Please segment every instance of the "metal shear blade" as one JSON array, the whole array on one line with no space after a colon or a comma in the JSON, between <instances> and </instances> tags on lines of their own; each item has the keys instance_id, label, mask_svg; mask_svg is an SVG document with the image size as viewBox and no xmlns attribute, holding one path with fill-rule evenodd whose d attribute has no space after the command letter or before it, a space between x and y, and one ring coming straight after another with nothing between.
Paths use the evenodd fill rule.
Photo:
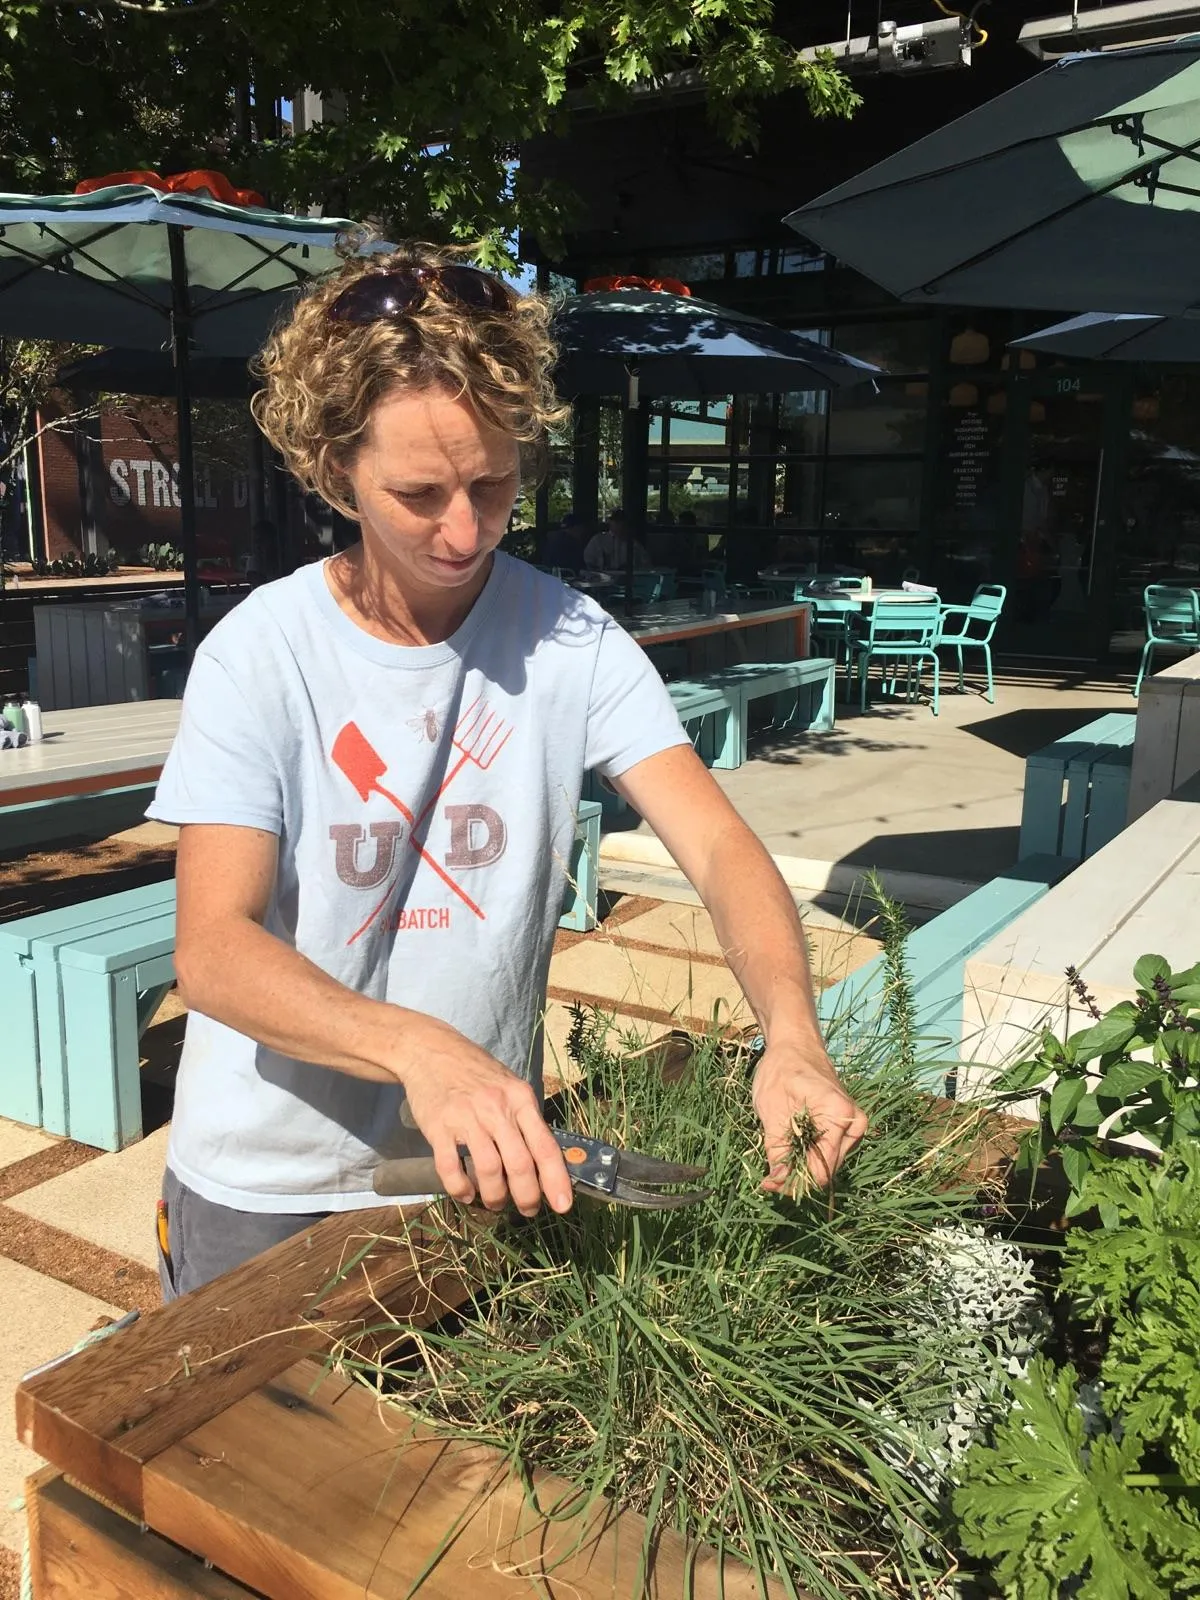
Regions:
<instances>
[{"instance_id":1,"label":"metal shear blade","mask_svg":"<svg viewBox=\"0 0 1200 1600\"><path fill-rule=\"evenodd\" d=\"M557 1128L552 1130L563 1154L574 1187L580 1194L624 1206L642 1209L675 1209L699 1203L711 1195L709 1189L694 1189L673 1193L657 1192L664 1186L690 1182L703 1176L706 1170L703 1166L672 1162L619 1148L572 1131Z\"/></svg>"}]
</instances>

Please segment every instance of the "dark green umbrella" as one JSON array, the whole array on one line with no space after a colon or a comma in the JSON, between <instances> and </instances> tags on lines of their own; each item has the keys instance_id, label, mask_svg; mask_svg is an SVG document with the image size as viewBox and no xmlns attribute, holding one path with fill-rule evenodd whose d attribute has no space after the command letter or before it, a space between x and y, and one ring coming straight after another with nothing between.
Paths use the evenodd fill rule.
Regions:
<instances>
[{"instance_id":1,"label":"dark green umbrella","mask_svg":"<svg viewBox=\"0 0 1200 1600\"><path fill-rule=\"evenodd\" d=\"M1070 360L1095 360L1160 363L1200 363L1200 318L1170 317L1120 313L1086 313L1010 342L1013 346L1060 356Z\"/></svg>"},{"instance_id":2,"label":"dark green umbrella","mask_svg":"<svg viewBox=\"0 0 1200 1600\"><path fill-rule=\"evenodd\" d=\"M182 548L184 556L186 637L190 656L199 638L199 592L194 497L188 490L195 479L191 429L192 362L195 358L248 357L262 345L271 327L308 281L336 269L344 258L336 247L354 225L343 220L297 216L254 205L232 204L198 192L173 192L138 183L97 188L88 193L56 196L0 195L0 334L115 346L166 353L171 363L178 424Z\"/></svg>"},{"instance_id":3,"label":"dark green umbrella","mask_svg":"<svg viewBox=\"0 0 1200 1600\"><path fill-rule=\"evenodd\" d=\"M1200 307L1200 36L1146 47L1070 56L790 214L786 220L799 233L905 301L1075 311L1087 305L1146 314L1181 315Z\"/></svg>"},{"instance_id":4,"label":"dark green umbrella","mask_svg":"<svg viewBox=\"0 0 1200 1600\"><path fill-rule=\"evenodd\" d=\"M554 333L560 352L555 381L564 395L611 394L623 398L627 423L646 397L699 398L737 393L781 393L858 385L878 377L880 369L760 319L695 298L659 290L631 287L586 293L566 298L554 317ZM632 609L635 538L643 531L640 504L632 509L626 559L627 611ZM626 428L627 449L633 430Z\"/></svg>"}]
</instances>

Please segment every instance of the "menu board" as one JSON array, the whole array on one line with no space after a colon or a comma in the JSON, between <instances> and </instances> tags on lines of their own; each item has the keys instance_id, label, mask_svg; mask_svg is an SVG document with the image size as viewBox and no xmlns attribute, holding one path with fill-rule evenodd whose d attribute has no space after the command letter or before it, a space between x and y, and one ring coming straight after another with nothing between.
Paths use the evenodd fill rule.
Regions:
<instances>
[{"instance_id":1,"label":"menu board","mask_svg":"<svg viewBox=\"0 0 1200 1600\"><path fill-rule=\"evenodd\" d=\"M974 512L980 497L980 489L988 470L992 449L988 418L980 408L972 408L957 412L951 431L951 447L948 453L954 510L960 516L968 516Z\"/></svg>"},{"instance_id":2,"label":"menu board","mask_svg":"<svg viewBox=\"0 0 1200 1600\"><path fill-rule=\"evenodd\" d=\"M978 403L968 406L946 405L942 415L941 442L935 497L937 525L945 531L994 531L999 525L1001 464L1003 447L1004 415L987 409L987 388L981 384Z\"/></svg>"}]
</instances>

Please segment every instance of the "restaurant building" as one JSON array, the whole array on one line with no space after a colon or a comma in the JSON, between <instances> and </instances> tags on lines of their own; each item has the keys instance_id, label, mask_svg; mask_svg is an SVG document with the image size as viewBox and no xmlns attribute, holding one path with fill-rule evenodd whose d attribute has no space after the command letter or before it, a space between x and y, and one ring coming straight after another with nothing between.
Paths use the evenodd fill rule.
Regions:
<instances>
[{"instance_id":1,"label":"restaurant building","mask_svg":"<svg viewBox=\"0 0 1200 1600\"><path fill-rule=\"evenodd\" d=\"M1141 642L1143 588L1152 581L1200 581L1200 367L1072 364L1007 348L1010 340L1066 315L992 309L933 310L901 303L784 227L784 214L1024 79L1064 50L1200 32L1200 15L1152 1L1084 10L1061 18L1047 7L983 5L961 20L959 64L932 66L933 49L900 62L889 32L846 13L805 8L801 45L856 38L854 85L864 102L850 121L812 119L798 93L765 104L757 149L732 150L715 135L697 95L684 91L647 98L635 112L580 117L569 138L534 142L521 155L526 175L565 182L581 199L561 257L552 261L533 236L521 240L524 259L582 285L612 275L681 279L696 295L792 327L885 369L879 384L841 391L654 402L646 407L648 469L643 476L647 528L690 511L739 578L777 559L866 572L879 584L917 575L952 600L967 598L981 581L1009 586L1001 644L1014 655L1123 662ZM615 459L617 400L578 402L572 449L561 451L548 502L595 518L630 488ZM913 38L942 11L913 5L891 8L901 34Z\"/></svg>"}]
</instances>

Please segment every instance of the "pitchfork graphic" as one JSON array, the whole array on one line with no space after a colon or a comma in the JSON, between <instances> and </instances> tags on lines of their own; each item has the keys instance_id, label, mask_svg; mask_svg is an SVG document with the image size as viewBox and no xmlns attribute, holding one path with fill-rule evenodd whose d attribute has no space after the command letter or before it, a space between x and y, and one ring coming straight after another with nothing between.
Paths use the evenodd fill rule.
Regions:
<instances>
[{"instance_id":1,"label":"pitchfork graphic","mask_svg":"<svg viewBox=\"0 0 1200 1600\"><path fill-rule=\"evenodd\" d=\"M478 918L483 919L484 913L432 855L425 850L423 844L416 836L416 823L410 809L392 792L379 782L388 766L354 722L349 722L336 736L331 753L333 761L349 780L364 802L373 790L394 805L411 827L410 841L422 858ZM379 915L391 894L390 887L388 893L348 942L352 944ZM423 821L431 806L422 815ZM446 788L445 782L438 794Z\"/></svg>"},{"instance_id":2,"label":"pitchfork graphic","mask_svg":"<svg viewBox=\"0 0 1200 1600\"><path fill-rule=\"evenodd\" d=\"M414 824L413 842L418 849L417 832L428 818L434 806L469 761L485 772L492 765L513 731L512 726L489 710L483 697L478 697L460 717L451 742L460 753L460 758L448 774L437 791L424 808Z\"/></svg>"}]
</instances>

